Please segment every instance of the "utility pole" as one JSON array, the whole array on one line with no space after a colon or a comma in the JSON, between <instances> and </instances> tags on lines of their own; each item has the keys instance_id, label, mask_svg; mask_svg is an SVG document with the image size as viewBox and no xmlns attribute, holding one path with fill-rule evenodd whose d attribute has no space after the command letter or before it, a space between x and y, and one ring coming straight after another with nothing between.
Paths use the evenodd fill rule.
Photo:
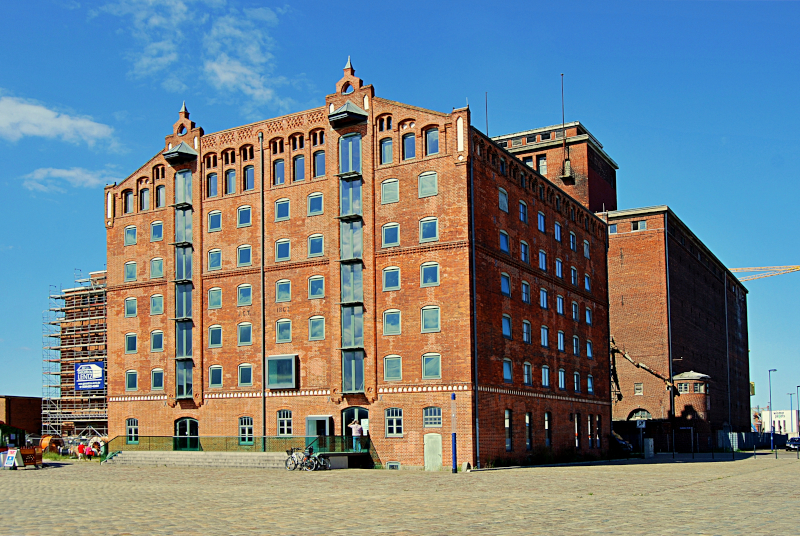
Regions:
<instances>
[{"instance_id":1,"label":"utility pole","mask_svg":"<svg viewBox=\"0 0 800 536\"><path fill-rule=\"evenodd\" d=\"M771 388L771 373L778 370L776 369L768 369L769 391L769 403L770 411L769 409L770 417L770 437L771 451L774 450L774 429L773 408L771 396L772 393Z\"/></svg>"}]
</instances>

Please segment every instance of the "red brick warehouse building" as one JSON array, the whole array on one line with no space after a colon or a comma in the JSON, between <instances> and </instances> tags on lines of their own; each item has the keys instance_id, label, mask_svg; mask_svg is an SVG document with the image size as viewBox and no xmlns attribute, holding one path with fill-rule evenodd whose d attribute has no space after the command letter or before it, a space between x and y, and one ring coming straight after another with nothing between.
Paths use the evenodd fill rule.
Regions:
<instances>
[{"instance_id":1,"label":"red brick warehouse building","mask_svg":"<svg viewBox=\"0 0 800 536\"><path fill-rule=\"evenodd\" d=\"M121 183L105 188L108 253L109 434L135 441L141 436L231 436L246 444L262 436L347 435L353 418L364 424L383 464L449 466L450 395L455 392L459 461L486 463L501 458L524 459L537 447L600 453L610 426L610 407L605 223L557 186L523 164L472 127L468 108L440 113L376 97L372 86L363 84L350 64L322 107L207 135L191 121L185 107L159 153Z\"/></svg>"},{"instance_id":2,"label":"red brick warehouse building","mask_svg":"<svg viewBox=\"0 0 800 536\"><path fill-rule=\"evenodd\" d=\"M746 288L668 206L657 206L608 212L600 215L608 219L610 236L609 255L611 333L620 347L634 358L675 383L677 394L667 388L663 381L622 359L616 360L623 399L614 403L614 421L651 420L655 426L647 430L663 449L668 449L674 429L678 449L697 447L697 438L688 437L689 430L700 435L700 448L707 450L711 443L717 445L716 431L747 432L750 428L749 403L749 369Z\"/></svg>"}]
</instances>

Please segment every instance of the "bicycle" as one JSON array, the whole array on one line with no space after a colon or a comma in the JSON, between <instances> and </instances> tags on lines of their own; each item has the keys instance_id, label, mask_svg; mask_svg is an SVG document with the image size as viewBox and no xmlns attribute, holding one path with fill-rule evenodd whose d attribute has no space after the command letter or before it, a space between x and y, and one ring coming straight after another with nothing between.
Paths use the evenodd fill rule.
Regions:
<instances>
[{"instance_id":1,"label":"bicycle","mask_svg":"<svg viewBox=\"0 0 800 536\"><path fill-rule=\"evenodd\" d=\"M290 471L298 468L298 467L306 471L314 471L317 467L317 459L313 455L313 447L310 447L305 450L298 448L292 448L286 451L288 455L288 457L285 462L285 468Z\"/></svg>"},{"instance_id":2,"label":"bicycle","mask_svg":"<svg viewBox=\"0 0 800 536\"><path fill-rule=\"evenodd\" d=\"M328 457L322 457L320 453L316 453L311 456L316 461L316 469L323 470L331 470L331 463Z\"/></svg>"}]
</instances>

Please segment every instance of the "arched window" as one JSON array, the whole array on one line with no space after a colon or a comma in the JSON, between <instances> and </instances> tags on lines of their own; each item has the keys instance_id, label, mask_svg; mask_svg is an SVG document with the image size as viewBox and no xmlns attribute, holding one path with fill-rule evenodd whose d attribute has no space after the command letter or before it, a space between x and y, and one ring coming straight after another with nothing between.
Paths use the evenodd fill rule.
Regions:
<instances>
[{"instance_id":1,"label":"arched window","mask_svg":"<svg viewBox=\"0 0 800 536\"><path fill-rule=\"evenodd\" d=\"M159 330L151 331L150 344L150 352L164 352L164 346L163 331Z\"/></svg>"},{"instance_id":2,"label":"arched window","mask_svg":"<svg viewBox=\"0 0 800 536\"><path fill-rule=\"evenodd\" d=\"M134 418L127 418L126 421L126 444L139 444L139 426L138 419Z\"/></svg>"},{"instance_id":3,"label":"arched window","mask_svg":"<svg viewBox=\"0 0 800 536\"><path fill-rule=\"evenodd\" d=\"M308 237L308 257L316 257L324 255L324 239L322 234L314 234Z\"/></svg>"},{"instance_id":4,"label":"arched window","mask_svg":"<svg viewBox=\"0 0 800 536\"><path fill-rule=\"evenodd\" d=\"M290 260L291 256L291 244L290 239L281 239L276 241L275 246L275 258L276 262L282 261L286 261Z\"/></svg>"},{"instance_id":5,"label":"arched window","mask_svg":"<svg viewBox=\"0 0 800 536\"><path fill-rule=\"evenodd\" d=\"M427 217L420 220L419 227L419 242L422 243L435 241L439 241L439 235L438 218L434 217Z\"/></svg>"},{"instance_id":6,"label":"arched window","mask_svg":"<svg viewBox=\"0 0 800 536\"><path fill-rule=\"evenodd\" d=\"M501 230L500 233L500 250L505 253L510 253L510 241L509 236L506 232Z\"/></svg>"},{"instance_id":7,"label":"arched window","mask_svg":"<svg viewBox=\"0 0 800 536\"><path fill-rule=\"evenodd\" d=\"M298 155L293 158L293 181L296 182L305 181L305 157L302 155Z\"/></svg>"},{"instance_id":8,"label":"arched window","mask_svg":"<svg viewBox=\"0 0 800 536\"><path fill-rule=\"evenodd\" d=\"M155 208L160 208L164 207L166 203L166 189L164 185L156 186Z\"/></svg>"},{"instance_id":9,"label":"arched window","mask_svg":"<svg viewBox=\"0 0 800 536\"><path fill-rule=\"evenodd\" d=\"M124 246L135 245L137 242L137 230L136 226L128 226L124 228Z\"/></svg>"},{"instance_id":10,"label":"arched window","mask_svg":"<svg viewBox=\"0 0 800 536\"><path fill-rule=\"evenodd\" d=\"M235 169L229 169L225 171L225 194L234 194L236 191L236 174Z\"/></svg>"},{"instance_id":11,"label":"arched window","mask_svg":"<svg viewBox=\"0 0 800 536\"><path fill-rule=\"evenodd\" d=\"M639 409L632 411L629 415L627 420L649 420L653 418L650 412L644 409Z\"/></svg>"},{"instance_id":12,"label":"arched window","mask_svg":"<svg viewBox=\"0 0 800 536\"><path fill-rule=\"evenodd\" d=\"M250 245L242 245L237 248L237 266L240 267L250 266L252 263L252 249Z\"/></svg>"},{"instance_id":13,"label":"arched window","mask_svg":"<svg viewBox=\"0 0 800 536\"><path fill-rule=\"evenodd\" d=\"M527 224L528 222L528 209L527 205L524 201L520 200L519 203L519 217L520 221Z\"/></svg>"},{"instance_id":14,"label":"arched window","mask_svg":"<svg viewBox=\"0 0 800 536\"><path fill-rule=\"evenodd\" d=\"M437 353L427 353L422 356L422 368L423 370L422 379L441 379L441 355Z\"/></svg>"},{"instance_id":15,"label":"arched window","mask_svg":"<svg viewBox=\"0 0 800 536\"><path fill-rule=\"evenodd\" d=\"M539 255L539 267L542 271L546 271L547 269L547 257L546 253L542 250L540 250Z\"/></svg>"},{"instance_id":16,"label":"arched window","mask_svg":"<svg viewBox=\"0 0 800 536\"><path fill-rule=\"evenodd\" d=\"M312 341L325 340L325 320L323 316L316 315L309 318L309 340Z\"/></svg>"},{"instance_id":17,"label":"arched window","mask_svg":"<svg viewBox=\"0 0 800 536\"><path fill-rule=\"evenodd\" d=\"M290 319L281 319L276 321L276 343L287 343L292 341L292 327Z\"/></svg>"},{"instance_id":18,"label":"arched window","mask_svg":"<svg viewBox=\"0 0 800 536\"><path fill-rule=\"evenodd\" d=\"M402 380L402 358L398 355L389 355L384 358L384 379L387 381L397 381Z\"/></svg>"},{"instance_id":19,"label":"arched window","mask_svg":"<svg viewBox=\"0 0 800 536\"><path fill-rule=\"evenodd\" d=\"M391 164L393 160L393 154L392 139L387 137L380 140L380 164Z\"/></svg>"},{"instance_id":20,"label":"arched window","mask_svg":"<svg viewBox=\"0 0 800 536\"><path fill-rule=\"evenodd\" d=\"M243 191L248 191L253 190L255 187L254 166L246 166L243 171L244 174L243 179ZM252 150L252 146L250 149Z\"/></svg>"},{"instance_id":21,"label":"arched window","mask_svg":"<svg viewBox=\"0 0 800 536\"><path fill-rule=\"evenodd\" d=\"M440 308L437 306L424 306L421 311L421 332L424 333L437 332L441 331L440 324Z\"/></svg>"},{"instance_id":22,"label":"arched window","mask_svg":"<svg viewBox=\"0 0 800 536\"><path fill-rule=\"evenodd\" d=\"M209 368L209 387L214 388L219 388L223 386L223 367L218 365L214 365Z\"/></svg>"},{"instance_id":23,"label":"arched window","mask_svg":"<svg viewBox=\"0 0 800 536\"><path fill-rule=\"evenodd\" d=\"M137 353L137 333L127 333L125 336L125 354L132 354Z\"/></svg>"},{"instance_id":24,"label":"arched window","mask_svg":"<svg viewBox=\"0 0 800 536\"><path fill-rule=\"evenodd\" d=\"M523 320L523 342L528 344L532 344L532 328L530 322L526 320Z\"/></svg>"},{"instance_id":25,"label":"arched window","mask_svg":"<svg viewBox=\"0 0 800 536\"><path fill-rule=\"evenodd\" d=\"M237 227L247 227L252 225L252 210L250 206L242 206L237 208Z\"/></svg>"},{"instance_id":26,"label":"arched window","mask_svg":"<svg viewBox=\"0 0 800 536\"><path fill-rule=\"evenodd\" d=\"M150 206L150 193L149 189L145 188L140 190L139 195L140 202L139 203L140 207L140 211L149 210Z\"/></svg>"},{"instance_id":27,"label":"arched window","mask_svg":"<svg viewBox=\"0 0 800 536\"><path fill-rule=\"evenodd\" d=\"M397 203L399 200L399 180L392 178L394 179L387 179L381 183L381 204L388 204Z\"/></svg>"},{"instance_id":28,"label":"arched window","mask_svg":"<svg viewBox=\"0 0 800 536\"><path fill-rule=\"evenodd\" d=\"M237 324L237 345L241 346L252 345L252 324L248 322Z\"/></svg>"},{"instance_id":29,"label":"arched window","mask_svg":"<svg viewBox=\"0 0 800 536\"><path fill-rule=\"evenodd\" d=\"M522 295L522 299L523 303L530 303L531 298L530 293L530 285L527 281L523 281L521 287Z\"/></svg>"},{"instance_id":30,"label":"arched window","mask_svg":"<svg viewBox=\"0 0 800 536\"><path fill-rule=\"evenodd\" d=\"M510 315L504 314L502 317L502 334L504 338L508 339L512 339L512 321Z\"/></svg>"},{"instance_id":31,"label":"arched window","mask_svg":"<svg viewBox=\"0 0 800 536\"><path fill-rule=\"evenodd\" d=\"M277 411L277 423L278 421L277 434L280 436L291 436L293 432L292 431L292 411L287 409Z\"/></svg>"},{"instance_id":32,"label":"arched window","mask_svg":"<svg viewBox=\"0 0 800 536\"><path fill-rule=\"evenodd\" d=\"M278 159L273 162L273 185L281 185L285 183L285 178L284 159Z\"/></svg>"},{"instance_id":33,"label":"arched window","mask_svg":"<svg viewBox=\"0 0 800 536\"><path fill-rule=\"evenodd\" d=\"M390 309L383 312L383 335L401 335L401 312L396 309Z\"/></svg>"},{"instance_id":34,"label":"arched window","mask_svg":"<svg viewBox=\"0 0 800 536\"><path fill-rule=\"evenodd\" d=\"M313 216L323 214L324 210L324 200L323 193L315 192L316 193L309 194L307 198L307 216Z\"/></svg>"},{"instance_id":35,"label":"arched window","mask_svg":"<svg viewBox=\"0 0 800 536\"><path fill-rule=\"evenodd\" d=\"M503 360L503 379L504 383L512 383L513 381L512 375L513 369L512 361L507 358Z\"/></svg>"},{"instance_id":36,"label":"arched window","mask_svg":"<svg viewBox=\"0 0 800 536\"><path fill-rule=\"evenodd\" d=\"M542 366L542 387L550 387L549 368L547 365L543 365L545 366Z\"/></svg>"},{"instance_id":37,"label":"arched window","mask_svg":"<svg viewBox=\"0 0 800 536\"><path fill-rule=\"evenodd\" d=\"M158 294L150 296L150 315L159 315L164 313L163 305L163 295Z\"/></svg>"},{"instance_id":38,"label":"arched window","mask_svg":"<svg viewBox=\"0 0 800 536\"><path fill-rule=\"evenodd\" d=\"M221 270L221 249L213 249L208 252L208 271Z\"/></svg>"},{"instance_id":39,"label":"arched window","mask_svg":"<svg viewBox=\"0 0 800 536\"><path fill-rule=\"evenodd\" d=\"M579 337L577 336L573 336L573 354L577 356L580 355L580 344Z\"/></svg>"},{"instance_id":40,"label":"arched window","mask_svg":"<svg viewBox=\"0 0 800 536\"><path fill-rule=\"evenodd\" d=\"M163 222L159 221L153 221L151 225L150 241L152 242L163 241Z\"/></svg>"},{"instance_id":41,"label":"arched window","mask_svg":"<svg viewBox=\"0 0 800 536\"><path fill-rule=\"evenodd\" d=\"M437 128L431 128L425 131L425 151L426 155L433 155L439 153L439 132Z\"/></svg>"},{"instance_id":42,"label":"arched window","mask_svg":"<svg viewBox=\"0 0 800 536\"><path fill-rule=\"evenodd\" d=\"M510 277L507 273L503 272L501 275L501 294L510 298L511 294L511 288Z\"/></svg>"},{"instance_id":43,"label":"arched window","mask_svg":"<svg viewBox=\"0 0 800 536\"><path fill-rule=\"evenodd\" d=\"M402 137L403 147L403 160L406 160L415 158L415 136L412 132L408 134L406 134Z\"/></svg>"},{"instance_id":44,"label":"arched window","mask_svg":"<svg viewBox=\"0 0 800 536\"><path fill-rule=\"evenodd\" d=\"M122 193L123 201L123 213L128 214L133 213L134 209L134 194L132 190L127 190Z\"/></svg>"},{"instance_id":45,"label":"arched window","mask_svg":"<svg viewBox=\"0 0 800 536\"><path fill-rule=\"evenodd\" d=\"M558 369L558 388L562 390L566 389L565 371L563 368L559 368L561 369Z\"/></svg>"},{"instance_id":46,"label":"arched window","mask_svg":"<svg viewBox=\"0 0 800 536\"><path fill-rule=\"evenodd\" d=\"M150 278L153 279L163 278L164 276L163 263L163 259L159 258L155 258L150 261Z\"/></svg>"},{"instance_id":47,"label":"arched window","mask_svg":"<svg viewBox=\"0 0 800 536\"><path fill-rule=\"evenodd\" d=\"M209 327L209 348L218 348L222 347L222 325L213 325Z\"/></svg>"},{"instance_id":48,"label":"arched window","mask_svg":"<svg viewBox=\"0 0 800 536\"><path fill-rule=\"evenodd\" d=\"M137 269L136 262L126 262L124 266L124 282L131 282L136 281L137 277Z\"/></svg>"},{"instance_id":49,"label":"arched window","mask_svg":"<svg viewBox=\"0 0 800 536\"><path fill-rule=\"evenodd\" d=\"M243 417L239 417L239 445L254 445L254 435L253 418L248 416Z\"/></svg>"},{"instance_id":50,"label":"arched window","mask_svg":"<svg viewBox=\"0 0 800 536\"><path fill-rule=\"evenodd\" d=\"M540 342L542 347L548 347L549 345L549 330L547 326L541 326L540 333Z\"/></svg>"},{"instance_id":51,"label":"arched window","mask_svg":"<svg viewBox=\"0 0 800 536\"><path fill-rule=\"evenodd\" d=\"M129 297L124 300L124 317L137 317L137 298L133 297Z\"/></svg>"},{"instance_id":52,"label":"arched window","mask_svg":"<svg viewBox=\"0 0 800 536\"><path fill-rule=\"evenodd\" d=\"M434 427L437 428L442 428L442 411L440 407L427 407L423 409L423 427L428 428Z\"/></svg>"},{"instance_id":53,"label":"arched window","mask_svg":"<svg viewBox=\"0 0 800 536\"><path fill-rule=\"evenodd\" d=\"M314 177L320 177L325 175L326 164L325 155L325 151L318 151L313 154L314 173Z\"/></svg>"},{"instance_id":54,"label":"arched window","mask_svg":"<svg viewBox=\"0 0 800 536\"><path fill-rule=\"evenodd\" d=\"M593 381L593 376L588 374L587 379L587 393L592 394L594 394Z\"/></svg>"},{"instance_id":55,"label":"arched window","mask_svg":"<svg viewBox=\"0 0 800 536\"><path fill-rule=\"evenodd\" d=\"M252 286L249 284L245 284L237 286L237 306L244 306L252 304Z\"/></svg>"},{"instance_id":56,"label":"arched window","mask_svg":"<svg viewBox=\"0 0 800 536\"><path fill-rule=\"evenodd\" d=\"M393 223L388 223L382 226L382 248L391 247L399 245L399 224L392 222Z\"/></svg>"},{"instance_id":57,"label":"arched window","mask_svg":"<svg viewBox=\"0 0 800 536\"><path fill-rule=\"evenodd\" d=\"M532 385L532 368L530 363L526 362L523 365L523 381L525 385Z\"/></svg>"},{"instance_id":58,"label":"arched window","mask_svg":"<svg viewBox=\"0 0 800 536\"><path fill-rule=\"evenodd\" d=\"M530 263L529 244L524 241L520 241L520 257L522 261L526 263Z\"/></svg>"},{"instance_id":59,"label":"arched window","mask_svg":"<svg viewBox=\"0 0 800 536\"><path fill-rule=\"evenodd\" d=\"M426 287L437 286L440 284L439 263L433 262L426 262L421 265L420 270L420 287ZM399 279L398 281L398 289L399 287ZM399 273L399 267L398 269L398 275Z\"/></svg>"},{"instance_id":60,"label":"arched window","mask_svg":"<svg viewBox=\"0 0 800 536\"><path fill-rule=\"evenodd\" d=\"M163 369L158 368L151 370L151 390L164 390L164 373Z\"/></svg>"},{"instance_id":61,"label":"arched window","mask_svg":"<svg viewBox=\"0 0 800 536\"><path fill-rule=\"evenodd\" d=\"M419 175L418 180L418 197L423 198L438 195L438 174L434 171L428 171Z\"/></svg>"},{"instance_id":62,"label":"arched window","mask_svg":"<svg viewBox=\"0 0 800 536\"><path fill-rule=\"evenodd\" d=\"M508 194L506 190L502 188L498 188L499 203L499 209L505 212L508 213L509 210L508 205Z\"/></svg>"},{"instance_id":63,"label":"arched window","mask_svg":"<svg viewBox=\"0 0 800 536\"><path fill-rule=\"evenodd\" d=\"M291 301L291 281L287 279L283 279L276 282L276 302L287 302Z\"/></svg>"},{"instance_id":64,"label":"arched window","mask_svg":"<svg viewBox=\"0 0 800 536\"><path fill-rule=\"evenodd\" d=\"M221 308L222 304L222 289L218 287L215 287L208 290L208 309L217 309Z\"/></svg>"},{"instance_id":65,"label":"arched window","mask_svg":"<svg viewBox=\"0 0 800 536\"><path fill-rule=\"evenodd\" d=\"M251 364L245 363L239 365L238 370L238 386L252 386L253 382L253 374L252 372L253 368Z\"/></svg>"},{"instance_id":66,"label":"arched window","mask_svg":"<svg viewBox=\"0 0 800 536\"><path fill-rule=\"evenodd\" d=\"M308 281L308 299L320 299L325 297L325 280L324 276L318 276L311 276Z\"/></svg>"},{"instance_id":67,"label":"arched window","mask_svg":"<svg viewBox=\"0 0 800 536\"><path fill-rule=\"evenodd\" d=\"M400 267L390 266L383 268L382 273L383 291L400 290Z\"/></svg>"}]
</instances>

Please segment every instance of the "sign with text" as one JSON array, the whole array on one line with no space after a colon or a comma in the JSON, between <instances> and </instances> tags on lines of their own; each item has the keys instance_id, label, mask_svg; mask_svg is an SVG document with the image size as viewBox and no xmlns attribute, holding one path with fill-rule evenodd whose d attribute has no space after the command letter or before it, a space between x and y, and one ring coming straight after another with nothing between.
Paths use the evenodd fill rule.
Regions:
<instances>
[{"instance_id":1,"label":"sign with text","mask_svg":"<svg viewBox=\"0 0 800 536\"><path fill-rule=\"evenodd\" d=\"M85 362L75 364L75 390L99 390L104 389L104 362Z\"/></svg>"},{"instance_id":2,"label":"sign with text","mask_svg":"<svg viewBox=\"0 0 800 536\"><path fill-rule=\"evenodd\" d=\"M646 421L644 420L637 420L637 428L644 429L646 426Z\"/></svg>"},{"instance_id":3,"label":"sign with text","mask_svg":"<svg viewBox=\"0 0 800 536\"><path fill-rule=\"evenodd\" d=\"M4 467L13 467L15 463L15 459L17 454L17 450L13 449L9 449L5 460Z\"/></svg>"}]
</instances>

